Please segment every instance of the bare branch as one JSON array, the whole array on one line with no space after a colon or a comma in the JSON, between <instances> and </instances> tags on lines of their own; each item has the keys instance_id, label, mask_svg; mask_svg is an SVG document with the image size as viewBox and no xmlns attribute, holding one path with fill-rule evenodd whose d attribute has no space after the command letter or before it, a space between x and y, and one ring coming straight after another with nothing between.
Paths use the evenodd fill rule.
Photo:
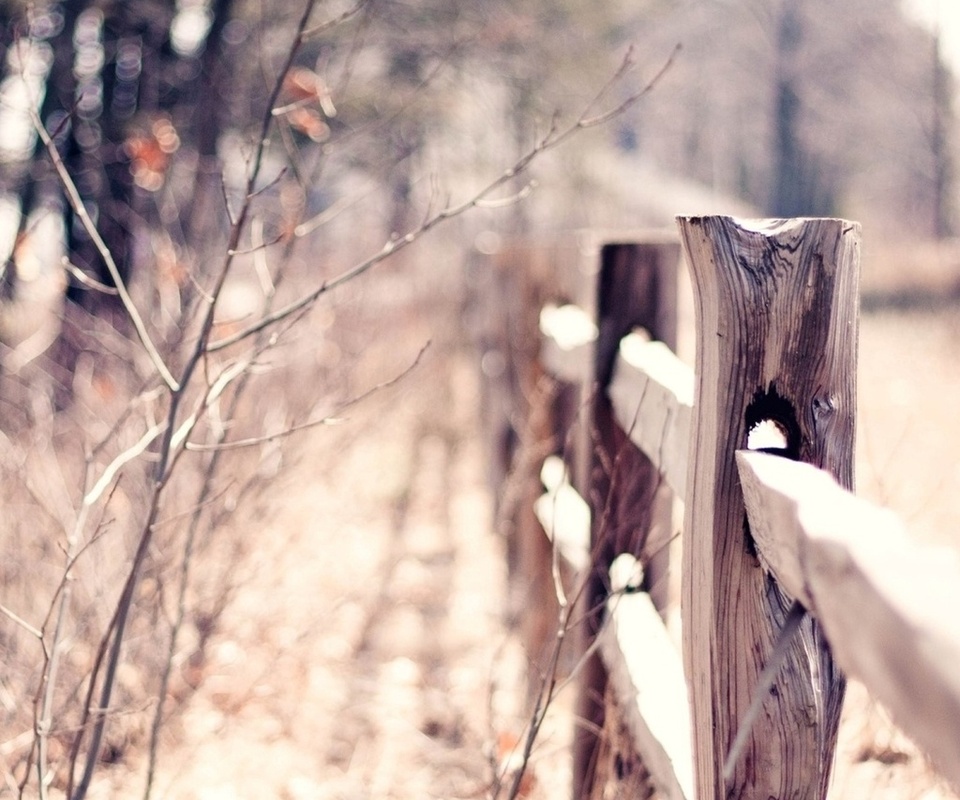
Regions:
<instances>
[{"instance_id":1,"label":"bare branch","mask_svg":"<svg viewBox=\"0 0 960 800\"><path fill-rule=\"evenodd\" d=\"M78 267L70 262L65 256L62 260L62 264L65 270L71 274L79 283L85 287L109 295L118 295L119 291L117 288L108 286L92 278L85 273Z\"/></svg>"},{"instance_id":2,"label":"bare branch","mask_svg":"<svg viewBox=\"0 0 960 800\"><path fill-rule=\"evenodd\" d=\"M299 224L294 231L294 236L303 237L326 224L348 208L362 201L372 194L374 190L372 186L367 192L354 195L348 195L339 199L315 216Z\"/></svg>"},{"instance_id":3,"label":"bare branch","mask_svg":"<svg viewBox=\"0 0 960 800\"><path fill-rule=\"evenodd\" d=\"M237 362L226 368L220 373L197 403L197 407L181 424L170 441L170 447L174 450L179 450L188 439L190 434L199 422L204 412L212 406L231 382L244 373L250 366L251 362L247 360Z\"/></svg>"},{"instance_id":4,"label":"bare branch","mask_svg":"<svg viewBox=\"0 0 960 800\"><path fill-rule=\"evenodd\" d=\"M215 494L211 494L207 499L188 508L163 519L158 519L154 524L155 530L181 522L185 519L189 519L195 516L199 512L213 505L217 500L221 499L226 490L222 489Z\"/></svg>"},{"instance_id":5,"label":"bare branch","mask_svg":"<svg viewBox=\"0 0 960 800\"><path fill-rule=\"evenodd\" d=\"M373 255L283 308L271 309L272 297L268 292L261 319L238 333L214 341L216 307L238 256L262 253L281 238L265 243L253 209L254 200L273 187L283 174L263 187L260 177L275 118L282 85L303 42L361 13L370 3L362 0L340 16L309 29L307 24L318 3L314 0L303 0L303 15L261 119L260 135L247 166L246 184L234 211L223 188L231 228L220 265L195 306L197 337L184 348L186 362L175 378L156 349L107 248L97 231L49 136L37 118L36 125L77 214L103 258L117 289L103 286L69 263L65 266L84 287L117 292L159 377L150 377L167 408L146 408L146 431L136 443L113 458L97 477L91 455L76 527L68 539L67 566L43 627L37 631L2 605L0 611L40 639L46 658L36 701L34 746L37 750L36 772L43 797L49 775L46 750L59 654L66 636L63 620L67 605L68 583L77 552L83 551L93 505L102 510L125 467L160 439L145 511L137 523L135 550L85 683L81 718L71 750L67 794L70 800L83 800L100 761L100 752L128 624L138 612L134 601L155 530L170 519L159 520L161 502L175 468L187 450L214 453L203 465L215 463L219 452L271 442L332 421L330 417L296 425L278 433L235 441L224 441L224 430L214 427L211 444L192 442L191 437L201 438L202 425L220 411L213 406L223 397L224 407L237 397L236 385L256 374L256 355L273 346L286 326L292 326L323 294L355 278L413 242L438 225L472 209L505 207L524 199L536 184L532 181L508 197L501 195L517 189L514 180L541 154L557 146L576 131L597 125L623 112L659 80L609 111L593 113L614 80L569 128L553 124L516 163L467 200L454 205L448 198L432 197L419 224L403 236L395 236ZM184 612L194 537L203 504L194 507L183 556L178 615L171 637L171 655ZM209 356L221 349L259 334L253 353L222 366ZM343 403L337 413L402 380L419 365L425 346L405 370ZM294 229L300 237L343 209L340 204ZM550 703L558 684L554 676L543 695L542 711ZM200 488L200 498L211 496L213 483L208 471ZM566 612L558 632L558 652L571 620ZM627 58L613 80L621 79L633 62ZM268 276L267 257L262 256L256 267ZM163 716L159 707L154 722L154 741ZM120 430L119 422L111 428L112 442ZM524 748L528 758L535 731ZM43 638L56 623L51 642ZM156 753L151 751L150 776ZM121 418L130 426L129 412Z\"/></svg>"},{"instance_id":6,"label":"bare branch","mask_svg":"<svg viewBox=\"0 0 960 800\"><path fill-rule=\"evenodd\" d=\"M503 198L493 200L483 200L478 202L477 207L488 209L497 209L511 206L521 202L528 197L538 185L537 180L531 180L518 192L513 195Z\"/></svg>"},{"instance_id":7,"label":"bare branch","mask_svg":"<svg viewBox=\"0 0 960 800\"><path fill-rule=\"evenodd\" d=\"M282 241L283 237L282 236L278 236L267 242L262 242L245 249L236 249L228 252L228 254L232 256L241 255L248 255L257 253L266 249Z\"/></svg>"},{"instance_id":8,"label":"bare branch","mask_svg":"<svg viewBox=\"0 0 960 800\"><path fill-rule=\"evenodd\" d=\"M161 496L169 478L169 470L177 454L184 452L173 439L175 435L187 436L195 423L189 416L184 424L178 424L179 412L185 397L185 390L202 360L207 356L209 340L213 327L217 301L231 271L235 257L230 251L236 251L251 210L251 202L263 162L269 130L273 120L270 109L274 107L281 90L284 76L288 73L301 46L309 17L316 4L316 0L308 0L296 28L296 33L268 100L244 194L245 201L231 227L225 258L210 294L212 302L208 306L201 321L200 331L183 368L180 382L167 381L171 394L167 417L154 474L153 489L147 512L122 592L96 654L90 676L79 732L73 742L67 789L69 800L84 800L97 765L106 722L106 715L97 713L97 709L109 708L118 668L127 621L139 580L140 571L152 541L154 526L159 513ZM75 788L73 784L75 767L84 733L92 713L94 717L81 778ZM105 670L100 684L99 701L95 706L93 701L101 668ZM230 381L221 374L223 388Z\"/></svg>"},{"instance_id":9,"label":"bare branch","mask_svg":"<svg viewBox=\"0 0 960 800\"><path fill-rule=\"evenodd\" d=\"M0 613L6 616L26 631L39 640L43 638L43 632L31 625L11 610L2 604L0 604Z\"/></svg>"},{"instance_id":10,"label":"bare branch","mask_svg":"<svg viewBox=\"0 0 960 800\"><path fill-rule=\"evenodd\" d=\"M565 128L559 130L554 122L545 134L516 162L467 200L458 205L450 205L438 212L402 237L394 238L387 242L380 251L287 305L263 317L255 323L231 335L209 343L208 351L213 353L237 343L259 332L292 314L315 303L322 295L356 278L378 264L416 241L435 227L482 205L492 194L529 168L532 162L545 153L554 149L579 131L599 125L622 114L652 90L672 64L680 47L677 47L651 80L640 90L609 111L590 117L586 115L609 90L607 85L587 106L585 112ZM622 76L632 63L629 53L615 75Z\"/></svg>"},{"instance_id":11,"label":"bare branch","mask_svg":"<svg viewBox=\"0 0 960 800\"><path fill-rule=\"evenodd\" d=\"M634 105L654 88L673 64L682 49L681 45L677 44L666 61L650 81L640 90L630 96L613 108L589 118L582 118L579 124L580 128L584 129L599 126L617 117ZM629 52L621 68L621 74L625 73L627 67L632 66L632 59Z\"/></svg>"},{"instance_id":12,"label":"bare branch","mask_svg":"<svg viewBox=\"0 0 960 800\"><path fill-rule=\"evenodd\" d=\"M347 21L356 15L368 4L370 0L360 0L354 6L336 17L319 24L312 28L303 31L300 35L300 40L303 41L323 33Z\"/></svg>"},{"instance_id":13,"label":"bare branch","mask_svg":"<svg viewBox=\"0 0 960 800\"><path fill-rule=\"evenodd\" d=\"M34 125L56 170L59 179L66 192L72 209L95 245L109 272L125 310L134 326L138 337L157 371L165 382L174 391L180 386L166 365L148 333L145 324L128 291L110 251L89 215L74 182L68 172L53 141L36 111L31 105L31 114Z\"/></svg>"},{"instance_id":14,"label":"bare branch","mask_svg":"<svg viewBox=\"0 0 960 800\"><path fill-rule=\"evenodd\" d=\"M259 196L267 192L279 183L286 174L287 168L283 167L275 177L258 189L252 190L252 186L248 193L248 200Z\"/></svg>"},{"instance_id":15,"label":"bare branch","mask_svg":"<svg viewBox=\"0 0 960 800\"><path fill-rule=\"evenodd\" d=\"M430 345L429 340L420 350L411 364L391 378L375 385L361 394L347 401L337 408L333 415L294 426L273 434L239 440L207 445L188 441L185 446L187 450L199 452L225 451L239 449L263 444L282 439L294 434L317 427L339 423L338 415L348 408L358 404L375 394L396 384L410 374L419 364L422 357Z\"/></svg>"},{"instance_id":16,"label":"bare branch","mask_svg":"<svg viewBox=\"0 0 960 800\"><path fill-rule=\"evenodd\" d=\"M142 454L146 449L165 429L165 424L159 424L151 427L147 430L138 442L120 454L109 464L93 487L86 493L83 499L83 503L88 506L93 505L99 499L103 492L112 482L121 468L128 463Z\"/></svg>"},{"instance_id":17,"label":"bare branch","mask_svg":"<svg viewBox=\"0 0 960 800\"><path fill-rule=\"evenodd\" d=\"M219 184L226 214L231 225L236 225L236 218L230 206L229 193L224 176L221 172Z\"/></svg>"},{"instance_id":18,"label":"bare branch","mask_svg":"<svg viewBox=\"0 0 960 800\"><path fill-rule=\"evenodd\" d=\"M276 107L271 110L271 114L276 117L283 116L295 110L313 105L317 101L312 97L307 97L292 102L285 105Z\"/></svg>"}]
</instances>

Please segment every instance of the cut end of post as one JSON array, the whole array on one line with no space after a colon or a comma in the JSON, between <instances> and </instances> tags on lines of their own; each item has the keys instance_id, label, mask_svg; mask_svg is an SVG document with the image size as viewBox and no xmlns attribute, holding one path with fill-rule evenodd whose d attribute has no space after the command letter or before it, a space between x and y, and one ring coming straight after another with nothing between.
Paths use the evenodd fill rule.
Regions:
<instances>
[{"instance_id":1,"label":"cut end of post","mask_svg":"<svg viewBox=\"0 0 960 800\"><path fill-rule=\"evenodd\" d=\"M797 218L732 218L734 223L745 230L763 234L776 235L788 231L799 228L808 223L815 222L832 222L839 223L842 227L857 226L860 224L843 219L826 217L822 218L810 217L799 217Z\"/></svg>"},{"instance_id":2,"label":"cut end of post","mask_svg":"<svg viewBox=\"0 0 960 800\"><path fill-rule=\"evenodd\" d=\"M780 217L748 217L729 214L715 214L689 215L682 214L674 216L677 222L690 222L695 224L708 220L716 220L731 221L742 227L764 230L770 227L776 227L783 224L794 225L806 222L829 221L838 221L846 224L859 225L860 223L840 217L825 217L805 216L784 218Z\"/></svg>"},{"instance_id":3,"label":"cut end of post","mask_svg":"<svg viewBox=\"0 0 960 800\"><path fill-rule=\"evenodd\" d=\"M675 219L678 224L699 226L711 221L723 221L745 231L771 236L775 236L799 228L808 223L827 223L832 222L840 224L844 230L860 230L861 226L859 222L836 217L755 218L726 215L678 215Z\"/></svg>"}]
</instances>

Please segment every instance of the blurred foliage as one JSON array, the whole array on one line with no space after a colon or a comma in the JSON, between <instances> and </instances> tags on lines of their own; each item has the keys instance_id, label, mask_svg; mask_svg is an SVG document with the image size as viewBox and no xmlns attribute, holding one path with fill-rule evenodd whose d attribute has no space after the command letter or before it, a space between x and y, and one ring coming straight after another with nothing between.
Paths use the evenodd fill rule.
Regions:
<instances>
[{"instance_id":1,"label":"blurred foliage","mask_svg":"<svg viewBox=\"0 0 960 800\"><path fill-rule=\"evenodd\" d=\"M731 198L710 210L730 209L735 199L768 216L843 215L862 220L888 236L944 236L953 231L954 85L931 34L906 20L896 0L852 0L840 7L823 0L614 0L600 5L579 1L366 0L350 18L307 39L274 113L278 123L268 155L273 173L287 176L261 214L265 240L288 237L361 197L363 210L320 232L331 254L341 241L356 252L358 230L370 246L411 229L429 209L467 194L481 177L506 167L562 114L578 114L617 69L632 42L637 70L598 103L598 110L637 90L679 42L684 51L654 93L626 116L544 164L550 185L507 217L514 232L590 225L667 224L674 214L705 211L691 197ZM147 304L176 311L156 321L175 348L190 312L186 286L216 260L226 233L222 183L233 205L292 23L305 7L295 0L70 0L1 6L5 109L10 91L37 97L40 114L122 274L138 284ZM66 234L63 250L77 268L101 283L112 283L101 254L71 211L27 116L20 114L26 131L10 138L0 170L0 199L18 211L0 224L4 295L17 298L16 277L40 208L63 216ZM72 277L69 298L123 327L113 298L93 291ZM316 4L315 23L335 19L355 4L343 0ZM693 194L671 194L667 184L679 178L697 183ZM12 137L14 115L4 110L1 140ZM59 259L48 257L47 271L60 274Z\"/></svg>"}]
</instances>

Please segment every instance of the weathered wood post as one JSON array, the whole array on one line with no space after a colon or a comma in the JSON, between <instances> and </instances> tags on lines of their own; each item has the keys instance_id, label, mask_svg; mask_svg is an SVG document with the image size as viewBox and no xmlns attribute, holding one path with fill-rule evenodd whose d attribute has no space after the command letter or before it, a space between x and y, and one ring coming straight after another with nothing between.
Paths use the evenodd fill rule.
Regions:
<instances>
[{"instance_id":1,"label":"weathered wood post","mask_svg":"<svg viewBox=\"0 0 960 800\"><path fill-rule=\"evenodd\" d=\"M659 236L624 244L609 243L601 247L596 302L598 335L593 366L594 375L588 430L590 438L585 470L586 487L579 487L593 510L591 537L592 562L581 606L586 614L585 643L588 647L599 631L609 590L609 568L615 556L626 552L645 562L647 588L665 589L666 560L661 557L653 565L643 548L653 527L670 525L670 502L664 502L666 490L655 467L632 443L617 422L606 389L610 382L621 338L636 328L644 328L654 338L676 347L676 302L679 243L675 238ZM599 654L592 653L583 667L574 750L574 798L602 797L606 781L621 781L630 786L643 776L632 747L618 751L615 741L621 722L604 714L617 715L615 703L607 702L607 676Z\"/></svg>"},{"instance_id":2,"label":"weathered wood post","mask_svg":"<svg viewBox=\"0 0 960 800\"><path fill-rule=\"evenodd\" d=\"M546 303L569 300L581 291L580 252L574 241L559 240L549 245L520 241L495 247L474 269L480 307L477 311L483 394L481 405L491 457L491 483L495 490L497 525L505 534L510 592L509 613L514 617L530 661L528 688L531 699L539 692L555 639L559 608L553 581L551 545L534 513L534 504L541 494L540 469L544 456L562 449L563 433L569 425L566 406L576 406L577 401L570 398L571 391L546 374L540 360L539 312Z\"/></svg>"},{"instance_id":3,"label":"weathered wood post","mask_svg":"<svg viewBox=\"0 0 960 800\"><path fill-rule=\"evenodd\" d=\"M785 436L784 456L825 468L846 488L853 488L860 225L839 219L737 220L727 217L682 217L677 220L693 277L697 326L696 395L686 513L683 581L684 657L690 690L698 798L819 799L826 795L845 683L834 663L816 624L806 617L727 786L722 776L723 764L791 603L758 560L746 519L734 453L747 447L749 431L762 421L772 422Z\"/></svg>"}]
</instances>

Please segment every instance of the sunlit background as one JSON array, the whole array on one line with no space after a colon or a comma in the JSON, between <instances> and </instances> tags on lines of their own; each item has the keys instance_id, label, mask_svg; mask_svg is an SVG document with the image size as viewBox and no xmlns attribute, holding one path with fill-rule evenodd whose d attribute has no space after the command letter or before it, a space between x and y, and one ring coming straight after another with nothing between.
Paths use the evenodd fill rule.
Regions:
<instances>
[{"instance_id":1,"label":"sunlit background","mask_svg":"<svg viewBox=\"0 0 960 800\"><path fill-rule=\"evenodd\" d=\"M960 4L954 0L377 0L316 2L304 40L292 45L302 0L0 1L0 611L0 798L41 781L56 798L67 787L72 745L84 741L83 696L142 532L159 458L155 436L176 392L157 365L183 370L210 306L215 351L203 353L177 422L197 408L196 448L183 452L138 577L123 656L91 797L142 796L144 775L156 773L155 796L187 799L492 797L492 771L520 742L528 720L533 656L520 640L529 598L507 576L507 555L526 494L541 490L530 464L549 450L530 411L542 381L537 323L541 303L561 295L590 304L595 287L578 245L603 231L672 237L677 215L842 216L863 223L857 471L858 493L897 512L916 542L956 548L960 529L960 314ZM919 753L855 685L844 724L835 798L955 798ZM570 702L558 703L564 719L538 742L530 798L561 797L569 786ZM690 341L693 323L687 293L681 336ZM227 237L242 213L246 221L232 247ZM312 296L277 322L272 313Z\"/></svg>"}]
</instances>

